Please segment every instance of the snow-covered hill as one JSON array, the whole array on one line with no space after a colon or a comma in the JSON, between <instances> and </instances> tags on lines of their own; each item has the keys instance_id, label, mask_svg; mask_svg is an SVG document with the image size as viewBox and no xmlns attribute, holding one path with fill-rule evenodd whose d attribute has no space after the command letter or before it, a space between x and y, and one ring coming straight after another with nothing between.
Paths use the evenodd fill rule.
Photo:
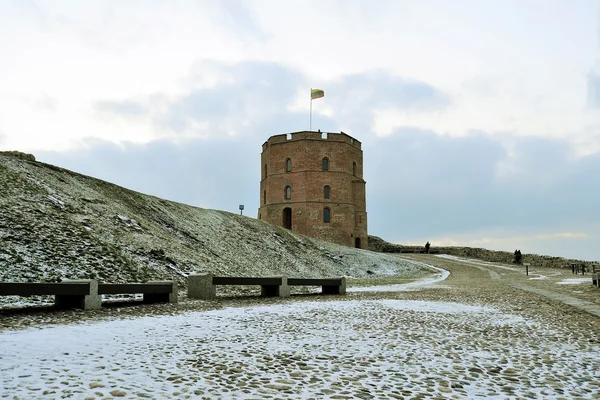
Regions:
<instances>
[{"instance_id":1,"label":"snow-covered hill","mask_svg":"<svg viewBox=\"0 0 600 400\"><path fill-rule=\"evenodd\" d=\"M63 279L95 278L103 282L141 282L154 279L178 279L181 287L185 286L185 277L189 272L209 271L219 275L241 275L262 276L280 274L298 277L346 276L357 277L372 277L386 275L413 277L430 274L422 267L389 255L345 247L306 237L252 218L221 211L203 209L165 200L126 189L113 184L36 161L30 154L0 152L0 281L59 281Z\"/></svg>"}]
</instances>

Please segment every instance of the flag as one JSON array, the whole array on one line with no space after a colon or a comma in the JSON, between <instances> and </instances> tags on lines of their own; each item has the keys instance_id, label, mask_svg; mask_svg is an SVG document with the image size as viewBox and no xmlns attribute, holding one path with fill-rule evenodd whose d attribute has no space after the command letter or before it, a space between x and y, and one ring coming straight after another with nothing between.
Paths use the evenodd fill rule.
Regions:
<instances>
[{"instance_id":1,"label":"flag","mask_svg":"<svg viewBox=\"0 0 600 400\"><path fill-rule=\"evenodd\" d=\"M311 100L320 98L324 97L324 91L320 89L311 89Z\"/></svg>"}]
</instances>

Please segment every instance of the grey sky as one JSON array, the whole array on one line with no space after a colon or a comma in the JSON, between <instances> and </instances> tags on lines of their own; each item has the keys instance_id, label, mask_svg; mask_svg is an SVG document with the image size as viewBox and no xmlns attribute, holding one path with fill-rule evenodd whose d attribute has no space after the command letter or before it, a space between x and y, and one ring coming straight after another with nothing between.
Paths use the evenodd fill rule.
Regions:
<instances>
[{"instance_id":1,"label":"grey sky","mask_svg":"<svg viewBox=\"0 0 600 400\"><path fill-rule=\"evenodd\" d=\"M351 134L363 143L370 233L397 242L465 245L600 260L599 238L600 94L598 1L584 0L571 4L556 0L526 2L459 0L450 4L442 1L303 1L245 0L124 3L116 1L10 2L0 3L0 15L6 16L0 30L0 77L0 149L32 152L41 160L119 184L132 189L197 206L237 212L238 203L246 204L245 215L257 216L261 144L271 135L308 129L309 88L323 88L326 97L313 101L313 129Z\"/></svg>"}]
</instances>

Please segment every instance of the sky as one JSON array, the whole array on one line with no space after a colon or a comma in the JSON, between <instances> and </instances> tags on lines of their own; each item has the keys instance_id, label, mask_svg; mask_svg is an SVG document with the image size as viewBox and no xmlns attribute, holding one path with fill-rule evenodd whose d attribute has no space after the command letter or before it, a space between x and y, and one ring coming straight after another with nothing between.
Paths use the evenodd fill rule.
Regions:
<instances>
[{"instance_id":1,"label":"sky","mask_svg":"<svg viewBox=\"0 0 600 400\"><path fill-rule=\"evenodd\" d=\"M310 88L322 88L326 97L313 101L312 130L347 133L363 143L369 233L394 243L472 246L600 261L600 53L599 0L474 1L331 0L117 1L0 1L0 150L17 150L34 154L37 159L152 195L200 207L236 212L240 203L245 205L244 215L256 218L259 205L260 159L261 145L272 135L309 129Z\"/></svg>"}]
</instances>

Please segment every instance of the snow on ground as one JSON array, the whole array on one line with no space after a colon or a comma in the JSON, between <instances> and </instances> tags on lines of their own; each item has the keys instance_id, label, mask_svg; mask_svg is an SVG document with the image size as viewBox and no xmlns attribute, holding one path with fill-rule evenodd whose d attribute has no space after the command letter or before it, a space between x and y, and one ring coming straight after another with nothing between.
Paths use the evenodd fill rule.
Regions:
<instances>
[{"instance_id":1,"label":"snow on ground","mask_svg":"<svg viewBox=\"0 0 600 400\"><path fill-rule=\"evenodd\" d=\"M55 298L51 295L46 296L0 296L0 300L5 300L0 302L0 309L14 309L30 307L34 307L49 306L55 303ZM125 301L143 300L143 294L125 294L123 295L101 295L102 303L108 303L122 301L127 300Z\"/></svg>"},{"instance_id":2,"label":"snow on ground","mask_svg":"<svg viewBox=\"0 0 600 400\"><path fill-rule=\"evenodd\" d=\"M539 273L531 272L530 271L530 275L534 275L530 278L528 279L531 281L539 281L557 276L563 275L562 274L562 272L556 272L552 274L546 274L544 275Z\"/></svg>"},{"instance_id":3,"label":"snow on ground","mask_svg":"<svg viewBox=\"0 0 600 400\"><path fill-rule=\"evenodd\" d=\"M367 399L429 397L436 394L445 398L591 398L600 388L600 382L592 376L600 368L599 345L572 338L568 328L503 312L497 309L456 303L386 299L382 300L355 300L280 302L268 305L187 313L175 316L149 317L4 332L0 334L0 398L101 398L115 396L130 398L174 398L297 399L342 397Z\"/></svg>"},{"instance_id":4,"label":"snow on ground","mask_svg":"<svg viewBox=\"0 0 600 400\"><path fill-rule=\"evenodd\" d=\"M589 284L592 282L591 277L586 277L588 278L568 278L564 279L561 281L557 282L557 284L564 285L572 285L585 284Z\"/></svg>"},{"instance_id":5,"label":"snow on ground","mask_svg":"<svg viewBox=\"0 0 600 400\"><path fill-rule=\"evenodd\" d=\"M507 270L514 271L520 271L524 269L521 267L514 267L503 265L495 264L491 262L486 262L486 261L470 259L451 255L444 254L440 254L436 257L442 258L451 259L451 260L460 261L465 263L474 265L494 267Z\"/></svg>"},{"instance_id":6,"label":"snow on ground","mask_svg":"<svg viewBox=\"0 0 600 400\"><path fill-rule=\"evenodd\" d=\"M427 264L415 261L411 263L430 269L437 271L437 273L430 277L408 283L400 284L361 287L353 287L347 288L347 292L389 292L406 291L417 290L429 287L438 282L445 280L450 274L449 272L443 269Z\"/></svg>"},{"instance_id":7,"label":"snow on ground","mask_svg":"<svg viewBox=\"0 0 600 400\"><path fill-rule=\"evenodd\" d=\"M499 268L513 271L518 272L522 272L524 268L520 267L512 267L504 265L500 265L489 262L482 261L463 258L455 256L447 255L438 255L438 257L450 259L467 263L475 265ZM591 283L591 277L584 278L566 278L560 281L556 282L556 284L564 285L581 284L587 284ZM529 280L542 280L547 279L551 277L556 277L562 275L562 272L559 271L557 272L542 274L538 272L532 273L530 274L535 275L529 278Z\"/></svg>"}]
</instances>

